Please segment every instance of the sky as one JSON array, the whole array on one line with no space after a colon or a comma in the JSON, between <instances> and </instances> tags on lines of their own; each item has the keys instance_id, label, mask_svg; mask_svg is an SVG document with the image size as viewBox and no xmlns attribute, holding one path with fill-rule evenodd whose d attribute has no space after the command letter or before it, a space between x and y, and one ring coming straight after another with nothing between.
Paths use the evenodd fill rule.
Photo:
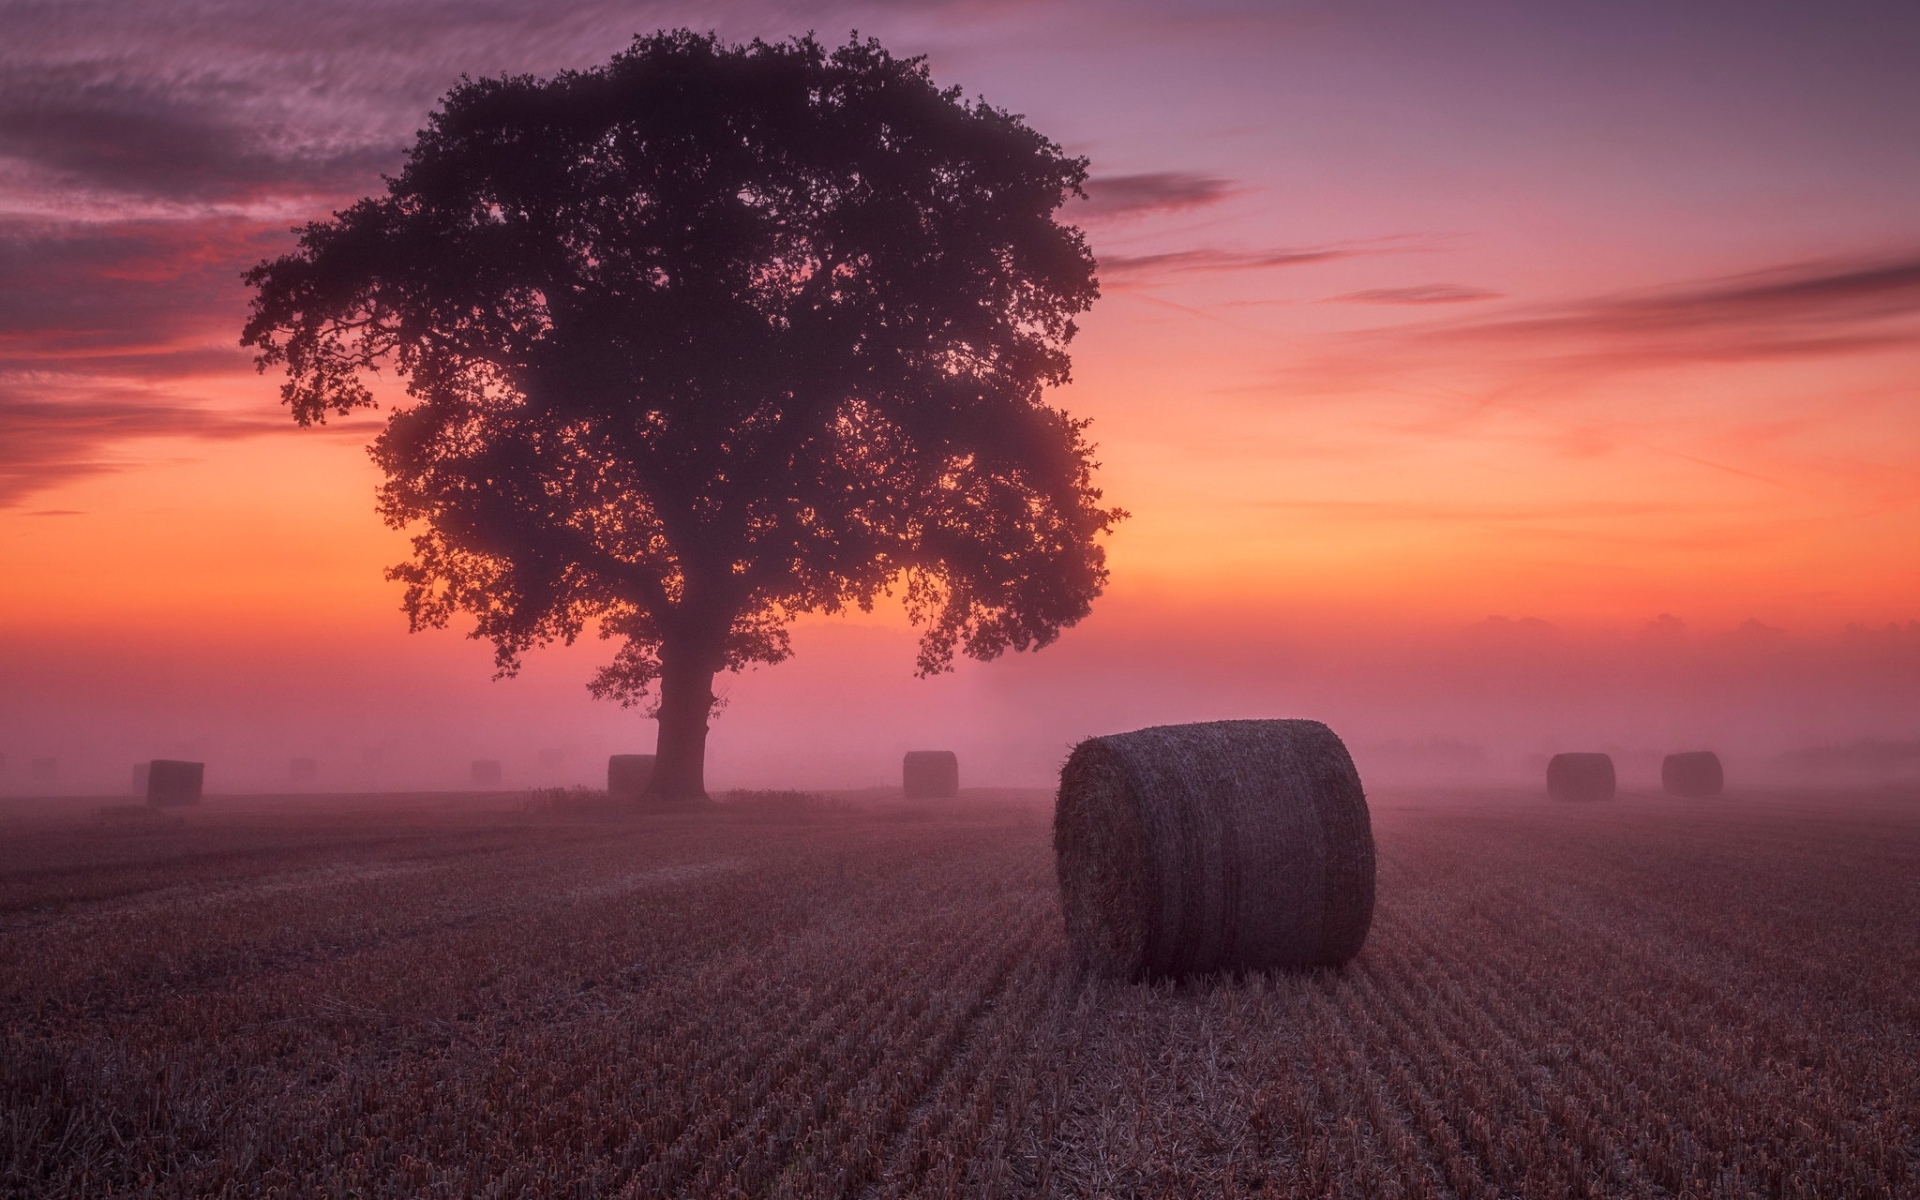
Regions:
<instances>
[{"instance_id":1,"label":"sky","mask_svg":"<svg viewBox=\"0 0 1920 1200\"><path fill-rule=\"evenodd\" d=\"M1160 722L1239 716L1318 716L1344 735L1369 778L1526 777L1555 749L1612 749L1631 783L1673 748L1721 747L1735 780L1803 747L1920 735L1920 71L1920 9L1888 3L1106 3L1003 0L873 4L158 3L0 0L0 756L0 790L108 791L147 757L204 757L213 789L284 787L290 757L318 758L323 787L449 787L475 758L500 758L511 786L592 780L609 752L652 749L652 722L585 694L605 642L534 652L520 678L493 682L489 648L452 630L410 636L383 568L406 557L405 537L378 522L366 445L382 413L299 431L237 340L248 305L241 271L292 246L291 228L379 190L435 102L460 78L601 64L639 32L689 25L731 38L872 35L1091 160L1089 197L1066 208L1096 251L1103 292L1073 345L1074 377L1052 400L1092 424L1106 496L1133 514L1109 540L1109 591L1057 645L924 681L913 676L913 636L898 611L801 622L793 661L726 679L708 756L715 786L861 786L895 780L904 749L956 748L968 785L1043 786L1079 737Z\"/></svg>"}]
</instances>

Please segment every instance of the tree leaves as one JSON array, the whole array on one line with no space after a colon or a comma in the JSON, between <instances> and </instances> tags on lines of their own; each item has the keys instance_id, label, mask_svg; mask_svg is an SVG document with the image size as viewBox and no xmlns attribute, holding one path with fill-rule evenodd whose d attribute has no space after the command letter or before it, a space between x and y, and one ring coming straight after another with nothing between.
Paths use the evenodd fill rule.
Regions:
<instances>
[{"instance_id":1,"label":"tree leaves","mask_svg":"<svg viewBox=\"0 0 1920 1200\"><path fill-rule=\"evenodd\" d=\"M389 191L306 227L297 250L248 273L257 297L242 342L288 374L282 397L302 425L373 404L364 373L390 365L411 395L371 451L386 475L379 510L392 525L416 530L413 561L396 568L416 628L468 611L509 674L525 649L597 628L623 644L594 692L634 704L660 679L663 646L717 670L786 657L785 625L799 613L867 606L898 585L923 633L920 670L1045 645L1086 613L1107 579L1099 537L1124 513L1101 506L1084 425L1043 403L1042 388L1068 380L1073 320L1099 294L1085 240L1054 213L1085 181L1086 167L1012 115L934 86L923 63L856 40L830 52L811 38L739 46L682 30L651 35L594 71L463 81L435 112Z\"/></svg>"}]
</instances>

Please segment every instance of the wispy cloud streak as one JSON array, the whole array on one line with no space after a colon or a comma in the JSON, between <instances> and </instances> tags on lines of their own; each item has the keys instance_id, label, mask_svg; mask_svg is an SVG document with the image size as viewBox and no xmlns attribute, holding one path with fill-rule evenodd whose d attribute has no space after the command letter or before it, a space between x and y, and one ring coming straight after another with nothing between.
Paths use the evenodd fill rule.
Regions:
<instances>
[{"instance_id":1,"label":"wispy cloud streak","mask_svg":"<svg viewBox=\"0 0 1920 1200\"><path fill-rule=\"evenodd\" d=\"M1500 298L1502 293L1480 288L1448 283L1367 289L1330 297L1333 302L1387 305L1422 306L1474 302Z\"/></svg>"},{"instance_id":2,"label":"wispy cloud streak","mask_svg":"<svg viewBox=\"0 0 1920 1200\"><path fill-rule=\"evenodd\" d=\"M257 414L237 415L166 397L110 387L89 388L80 396L22 395L20 381L0 380L0 508L17 506L29 496L48 487L120 468L125 463L106 455L109 445L150 437L186 437L203 440L232 440L281 431L285 425L271 410Z\"/></svg>"},{"instance_id":3,"label":"wispy cloud streak","mask_svg":"<svg viewBox=\"0 0 1920 1200\"><path fill-rule=\"evenodd\" d=\"M1183 172L1156 172L1091 178L1086 184L1086 199L1071 199L1064 209L1068 219L1099 221L1180 212L1212 206L1232 195L1236 189L1230 180Z\"/></svg>"},{"instance_id":4,"label":"wispy cloud streak","mask_svg":"<svg viewBox=\"0 0 1920 1200\"><path fill-rule=\"evenodd\" d=\"M1099 258L1099 271L1103 278L1137 279L1177 274L1249 271L1300 266L1332 261L1355 256L1357 251L1331 248L1280 249L1256 251L1237 251L1212 248L1196 248L1184 250L1134 255L1104 255Z\"/></svg>"},{"instance_id":5,"label":"wispy cloud streak","mask_svg":"<svg viewBox=\"0 0 1920 1200\"><path fill-rule=\"evenodd\" d=\"M1448 341L1574 351L1622 364L1822 356L1920 344L1920 334L1906 320L1920 313L1920 253L1904 252L1865 262L1796 265L1638 295L1601 297L1572 304L1517 311L1503 316L1423 331L1423 336Z\"/></svg>"}]
</instances>

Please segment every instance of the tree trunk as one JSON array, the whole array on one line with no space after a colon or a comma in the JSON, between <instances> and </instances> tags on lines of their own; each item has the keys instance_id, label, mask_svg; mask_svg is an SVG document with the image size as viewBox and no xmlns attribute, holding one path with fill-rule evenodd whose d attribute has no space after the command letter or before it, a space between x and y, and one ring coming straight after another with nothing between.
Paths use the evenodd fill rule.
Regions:
<instances>
[{"instance_id":1,"label":"tree trunk","mask_svg":"<svg viewBox=\"0 0 1920 1200\"><path fill-rule=\"evenodd\" d=\"M705 655L663 652L658 714L658 738L654 770L646 793L647 799L669 805L706 801L704 781L704 756L711 712L716 699L711 686L716 672Z\"/></svg>"}]
</instances>

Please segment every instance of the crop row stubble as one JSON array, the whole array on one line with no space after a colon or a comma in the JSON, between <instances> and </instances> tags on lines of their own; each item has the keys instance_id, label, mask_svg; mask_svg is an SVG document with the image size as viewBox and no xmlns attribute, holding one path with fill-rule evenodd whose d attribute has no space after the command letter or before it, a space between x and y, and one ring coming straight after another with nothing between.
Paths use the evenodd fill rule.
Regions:
<instances>
[{"instance_id":1,"label":"crop row stubble","mask_svg":"<svg viewBox=\"0 0 1920 1200\"><path fill-rule=\"evenodd\" d=\"M179 1195L352 1189L365 1194L904 1196L910 1195L1897 1196L1920 1184L1920 1008L1907 977L1920 929L1920 808L1897 799L1781 798L1699 813L1629 799L1603 810L1460 797L1376 803L1381 898L1369 947L1348 969L1145 986L1089 980L1067 962L1041 816L947 807L911 824L849 807L750 820L687 816L587 822L496 814L331 822L210 811L138 843L79 828L20 829L0 878L0 1192Z\"/></svg>"}]
</instances>

